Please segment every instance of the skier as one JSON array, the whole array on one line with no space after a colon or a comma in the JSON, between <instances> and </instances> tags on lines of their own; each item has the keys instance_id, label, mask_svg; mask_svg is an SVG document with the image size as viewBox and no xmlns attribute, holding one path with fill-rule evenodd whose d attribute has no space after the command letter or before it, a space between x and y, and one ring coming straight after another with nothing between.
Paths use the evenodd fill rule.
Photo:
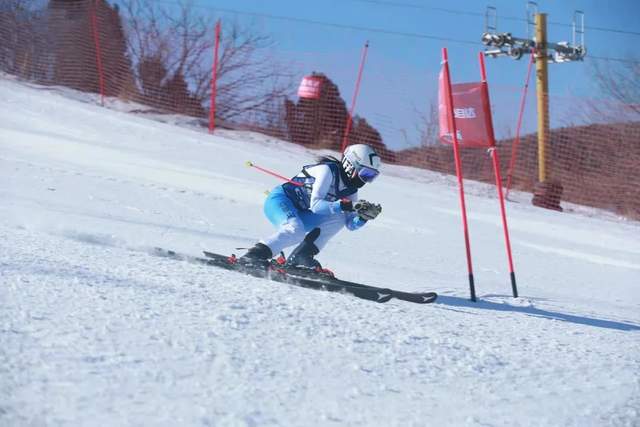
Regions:
<instances>
[{"instance_id":1,"label":"skier","mask_svg":"<svg viewBox=\"0 0 640 427\"><path fill-rule=\"evenodd\" d=\"M273 256L288 247L298 244L286 261L287 267L308 268L323 271L320 263L314 258L332 237L344 227L352 231L361 228L367 221L375 219L381 213L381 205L358 199L358 189L374 180L379 174L380 158L370 146L363 144L356 144L348 147L343 154L341 161L331 156L321 157L316 164L304 166L301 172L289 181L273 189L264 203L264 213L277 230L273 235L261 240L238 260L243 263L250 264L267 263Z\"/></svg>"}]
</instances>

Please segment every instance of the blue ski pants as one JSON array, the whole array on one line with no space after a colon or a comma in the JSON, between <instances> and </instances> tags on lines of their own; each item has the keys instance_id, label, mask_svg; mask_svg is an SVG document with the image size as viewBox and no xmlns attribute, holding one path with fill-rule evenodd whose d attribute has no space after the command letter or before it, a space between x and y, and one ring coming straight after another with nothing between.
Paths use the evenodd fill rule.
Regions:
<instances>
[{"instance_id":1,"label":"blue ski pants","mask_svg":"<svg viewBox=\"0 0 640 427\"><path fill-rule=\"evenodd\" d=\"M346 220L344 214L324 215L315 214L309 210L299 210L287 196L282 187L278 185L268 196L264 205L264 214L277 230L274 234L260 241L268 246L275 255L287 247L299 244L309 232L316 228L320 228L320 234L314 243L320 251L329 240L343 228Z\"/></svg>"}]
</instances>

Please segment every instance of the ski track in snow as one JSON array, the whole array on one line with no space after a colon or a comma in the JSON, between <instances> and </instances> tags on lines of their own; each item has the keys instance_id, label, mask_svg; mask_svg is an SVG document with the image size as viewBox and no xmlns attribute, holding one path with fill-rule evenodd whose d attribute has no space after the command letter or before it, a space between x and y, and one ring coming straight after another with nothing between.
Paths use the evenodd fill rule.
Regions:
<instances>
[{"instance_id":1,"label":"ski track in snow","mask_svg":"<svg viewBox=\"0 0 640 427\"><path fill-rule=\"evenodd\" d=\"M242 133L212 140L204 134L82 104L56 95L32 97L32 89L0 78L0 93L8 102L0 106L0 330L0 425L200 425L233 426L351 425L410 426L439 425L500 426L640 426L640 304L637 284L638 224L547 212L523 205L509 205L521 298L510 299L495 199L486 198L480 185L469 201L471 226L479 303L468 302L455 187L437 175L424 172L409 186L421 186L412 211L400 207L410 193L401 185L413 172L393 167L365 195L386 204L381 220L356 233L343 233L321 257L347 279L411 290L438 290L438 302L425 306L396 301L380 305L339 294L303 289L204 266L152 256L148 248L161 246L197 255L203 249L220 250L249 245L271 228L261 216L261 192L274 183L237 166L249 153L281 171L308 162L313 155L292 147L273 154L271 141L250 133L244 143ZM67 116L83 116L77 127L64 125ZM552 232L544 226L553 217ZM585 238L585 228L597 239Z\"/></svg>"},{"instance_id":2,"label":"ski track in snow","mask_svg":"<svg viewBox=\"0 0 640 427\"><path fill-rule=\"evenodd\" d=\"M530 302L521 312L516 306L484 316L483 304L508 305L506 299L493 297L476 308L460 297L443 296L440 303L426 309L404 303L373 304L338 295L294 288L202 266L159 258L113 246L102 238L62 238L2 227L2 241L14 240L1 258L5 279L2 315L5 376L10 391L4 398L4 417L23 422L118 423L132 421L203 423L221 420L244 423L293 425L299 419L339 421L363 425L391 413L390 422L402 426L439 413L460 424L475 418L459 404L435 398L441 393L495 408L521 404L520 412L535 409L528 402L557 397L557 405L546 406L550 418L528 413L543 425L564 413L578 425L593 421L594 409L582 403L601 394L631 396L638 391L637 379L628 374L639 371L637 342L615 343L628 330L640 329L630 323L583 318L572 321L550 320ZM64 418L70 413L82 414L87 405L93 405L86 418ZM597 411L615 411L616 405L605 403ZM606 356L615 344L619 353L613 360ZM371 407L385 409L371 419ZM32 407L40 407L42 412L28 417ZM287 413L271 418L284 405Z\"/></svg>"},{"instance_id":3,"label":"ski track in snow","mask_svg":"<svg viewBox=\"0 0 640 427\"><path fill-rule=\"evenodd\" d=\"M528 302L522 311L504 298L490 297L476 308L460 297L446 296L428 309L400 302L381 305L359 301L345 296L299 289L192 264L169 260L112 246L113 242L99 237L65 238L2 227L1 240L13 243L0 257L4 275L2 318L5 377L4 418L26 424L43 422L91 424L134 423L232 423L294 425L301 417L319 422L338 421L350 424L420 425L425 418L446 419L453 423L482 422L510 425L511 412L485 419L472 402L495 408L518 407L519 414L547 426L563 415L575 425L592 424L597 413L615 412L620 418L615 399L594 408L583 403L604 394L624 399L638 394L638 364L638 342L620 340L628 331L640 329L630 323L585 318L551 320L548 312ZM510 306L489 316L483 314L483 303ZM535 403L543 397L548 418L538 414ZM612 345L617 347L617 357L609 358ZM453 402L438 396L456 397Z\"/></svg>"}]
</instances>

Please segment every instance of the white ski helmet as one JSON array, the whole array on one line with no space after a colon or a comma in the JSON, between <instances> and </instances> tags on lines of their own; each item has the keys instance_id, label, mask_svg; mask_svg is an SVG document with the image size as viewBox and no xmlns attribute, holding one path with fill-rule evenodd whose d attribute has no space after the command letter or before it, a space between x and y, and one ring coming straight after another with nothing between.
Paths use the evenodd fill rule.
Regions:
<instances>
[{"instance_id":1,"label":"white ski helmet","mask_svg":"<svg viewBox=\"0 0 640 427\"><path fill-rule=\"evenodd\" d=\"M351 180L357 177L364 183L371 183L379 174L380 158L371 146L364 144L356 144L347 147L343 153L342 164L344 171Z\"/></svg>"}]
</instances>

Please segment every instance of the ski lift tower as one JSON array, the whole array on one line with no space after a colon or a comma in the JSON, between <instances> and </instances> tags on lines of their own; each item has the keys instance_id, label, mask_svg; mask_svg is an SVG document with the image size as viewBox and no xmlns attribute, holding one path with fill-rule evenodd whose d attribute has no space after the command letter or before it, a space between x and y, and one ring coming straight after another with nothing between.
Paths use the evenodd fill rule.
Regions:
<instances>
[{"instance_id":1,"label":"ski lift tower","mask_svg":"<svg viewBox=\"0 0 640 427\"><path fill-rule=\"evenodd\" d=\"M576 61L582 61L586 53L584 41L584 13L578 10L574 11L572 34L572 42L564 41L554 43L547 40L547 14L538 12L536 2L528 1L526 8L526 38L513 37L511 33L497 31L497 9L491 6L487 7L485 15L485 30L482 36L482 43L486 46L484 55L489 57L508 56L519 61L525 54L534 53L536 66L536 81L538 124L538 178L539 184L543 184L547 179L547 170L546 166L549 131L548 63L560 63Z\"/></svg>"}]
</instances>

